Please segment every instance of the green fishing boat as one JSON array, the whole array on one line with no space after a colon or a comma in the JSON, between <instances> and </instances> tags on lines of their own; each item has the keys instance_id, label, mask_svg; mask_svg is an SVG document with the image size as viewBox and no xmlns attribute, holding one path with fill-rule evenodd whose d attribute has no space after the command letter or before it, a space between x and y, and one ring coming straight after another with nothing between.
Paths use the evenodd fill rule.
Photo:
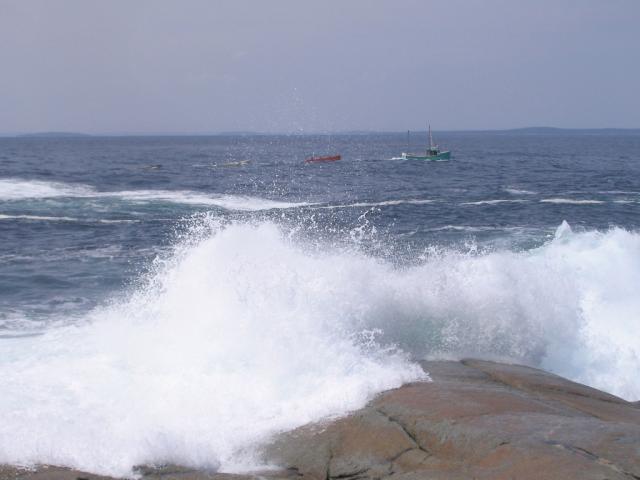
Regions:
<instances>
[{"instance_id":1,"label":"green fishing boat","mask_svg":"<svg viewBox=\"0 0 640 480\"><path fill-rule=\"evenodd\" d=\"M448 151L442 151L438 145L434 145L431 132L431 128L429 124L428 130L429 140L429 146L426 150L425 154L407 153L403 152L401 158L409 160L441 161L445 161L450 160L451 152L447 150ZM409 146L409 132L407 132L407 143Z\"/></svg>"}]
</instances>

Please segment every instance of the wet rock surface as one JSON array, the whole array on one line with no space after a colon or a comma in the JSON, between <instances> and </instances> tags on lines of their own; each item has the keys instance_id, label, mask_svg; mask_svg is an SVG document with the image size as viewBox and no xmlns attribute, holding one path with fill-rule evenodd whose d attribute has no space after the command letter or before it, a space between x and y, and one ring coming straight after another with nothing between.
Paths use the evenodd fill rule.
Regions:
<instances>
[{"instance_id":1,"label":"wet rock surface","mask_svg":"<svg viewBox=\"0 0 640 480\"><path fill-rule=\"evenodd\" d=\"M398 480L431 479L640 479L640 410L637 404L533 368L474 360L423 363L434 381L410 384L381 394L364 408L342 418L306 426L279 436L261 452L265 461L281 465L283 470L239 475L195 471L180 467L142 468L136 473L144 479L172 480L302 479L319 480L342 479L383 479ZM0 479L101 480L107 478L61 468L49 467L28 471L5 467L0 469Z\"/></svg>"},{"instance_id":2,"label":"wet rock surface","mask_svg":"<svg viewBox=\"0 0 640 480\"><path fill-rule=\"evenodd\" d=\"M392 479L523 478L640 479L640 411L631 403L605 393L532 368L471 360L460 362L425 362L424 367L431 375L433 382L411 384L382 394L362 410L324 426L307 426L284 436L267 449L267 457L276 458L284 465L296 465L304 478L325 479L387 478Z\"/></svg>"}]
</instances>

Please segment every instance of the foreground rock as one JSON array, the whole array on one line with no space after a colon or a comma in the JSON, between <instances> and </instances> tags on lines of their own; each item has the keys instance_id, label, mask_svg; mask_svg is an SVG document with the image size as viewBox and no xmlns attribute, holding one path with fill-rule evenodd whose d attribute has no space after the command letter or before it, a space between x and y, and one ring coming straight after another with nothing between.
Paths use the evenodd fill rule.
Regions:
<instances>
[{"instance_id":1,"label":"foreground rock","mask_svg":"<svg viewBox=\"0 0 640 480\"><path fill-rule=\"evenodd\" d=\"M383 478L391 480L436 479L640 479L640 409L637 405L599 391L532 368L472 360L460 362L424 362L434 382L410 384L380 395L366 407L344 418L320 424L310 425L282 435L263 450L265 461L282 465L282 470L246 476L198 472L178 467L139 470L144 479L181 480L236 480L254 478L291 478L315 480L344 479L349 480ZM102 480L106 478L65 469L50 467L31 472L0 467L0 479Z\"/></svg>"},{"instance_id":2,"label":"foreground rock","mask_svg":"<svg viewBox=\"0 0 640 480\"><path fill-rule=\"evenodd\" d=\"M461 362L425 362L424 367L431 375L433 382L411 384L382 394L367 407L347 417L326 425L306 426L282 437L266 451L267 458L276 458L280 464L297 468L304 479L348 479L387 478L397 480L424 479L634 479L640 479L640 409L622 399L532 368L469 360Z\"/></svg>"}]
</instances>

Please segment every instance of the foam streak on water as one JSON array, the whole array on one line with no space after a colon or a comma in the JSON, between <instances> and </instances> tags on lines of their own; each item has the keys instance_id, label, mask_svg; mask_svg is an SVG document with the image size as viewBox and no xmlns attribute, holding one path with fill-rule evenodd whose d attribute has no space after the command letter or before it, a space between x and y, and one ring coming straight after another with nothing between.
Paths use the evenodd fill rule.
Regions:
<instances>
[{"instance_id":1,"label":"foam streak on water","mask_svg":"<svg viewBox=\"0 0 640 480\"><path fill-rule=\"evenodd\" d=\"M15 179L0 179L0 201L13 201L37 199L68 198L116 198L133 202L166 202L179 204L213 206L233 211L254 211L293 208L309 205L305 202L285 202L253 197L245 195L215 194L176 190L156 190L99 191L87 185Z\"/></svg>"}]
</instances>

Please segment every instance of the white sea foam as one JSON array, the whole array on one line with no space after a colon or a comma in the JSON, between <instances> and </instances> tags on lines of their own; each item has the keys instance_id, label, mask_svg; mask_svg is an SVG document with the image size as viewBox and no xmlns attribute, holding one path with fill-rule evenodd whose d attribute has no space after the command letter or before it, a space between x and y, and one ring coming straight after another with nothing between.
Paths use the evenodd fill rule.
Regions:
<instances>
[{"instance_id":1,"label":"white sea foam","mask_svg":"<svg viewBox=\"0 0 640 480\"><path fill-rule=\"evenodd\" d=\"M98 191L88 185L15 179L0 179L0 200L10 201L31 199L54 198L117 198L134 202L165 202L181 204L212 206L234 211L254 211L295 208L311 205L305 202L286 202L241 195L221 194L175 190L146 190L112 191L108 192Z\"/></svg>"},{"instance_id":2,"label":"white sea foam","mask_svg":"<svg viewBox=\"0 0 640 480\"><path fill-rule=\"evenodd\" d=\"M238 468L238 452L272 433L360 407L377 392L426 377L422 371L399 354L375 345L366 327L364 303L368 295L367 272L382 274L391 268L356 254L313 256L291 243L273 224L232 226L200 241L186 242L165 264L159 264L156 275L127 302L91 313L84 326L57 328L40 337L0 341L0 462L61 464L108 474L127 475L134 464L171 462L206 467ZM352 294L341 300L338 291L350 289Z\"/></svg>"},{"instance_id":3,"label":"white sea foam","mask_svg":"<svg viewBox=\"0 0 640 480\"><path fill-rule=\"evenodd\" d=\"M516 199L493 199L491 200L486 200L470 202L463 202L459 205L492 205L504 203L523 203L528 200Z\"/></svg>"},{"instance_id":4,"label":"white sea foam","mask_svg":"<svg viewBox=\"0 0 640 480\"><path fill-rule=\"evenodd\" d=\"M34 332L39 332L46 327L46 321L42 320L39 321L29 317L21 312L10 312L8 313L3 313L0 317L0 339L4 335L22 336L34 334ZM2 412L0 408L0 417Z\"/></svg>"},{"instance_id":5,"label":"white sea foam","mask_svg":"<svg viewBox=\"0 0 640 480\"><path fill-rule=\"evenodd\" d=\"M488 231L492 231L497 229L497 227L485 226L478 226L456 225L443 225L445 226L430 228L426 231L460 231L475 232Z\"/></svg>"},{"instance_id":6,"label":"white sea foam","mask_svg":"<svg viewBox=\"0 0 640 480\"><path fill-rule=\"evenodd\" d=\"M0 179L0 200L19 200L33 198L77 197L80 196L91 196L95 194L95 190L88 186L80 184L75 185L59 182L54 182L31 180L25 180L13 178Z\"/></svg>"},{"instance_id":7,"label":"white sea foam","mask_svg":"<svg viewBox=\"0 0 640 480\"><path fill-rule=\"evenodd\" d=\"M0 220L11 220L16 219L38 221L54 221L75 222L80 220L72 217L60 216L48 216L26 215L14 215L0 214Z\"/></svg>"},{"instance_id":8,"label":"white sea foam","mask_svg":"<svg viewBox=\"0 0 640 480\"><path fill-rule=\"evenodd\" d=\"M502 231L519 232L527 230L527 227L522 227L514 226L510 227L498 226L481 226L459 225L443 225L445 226L436 227L425 229L425 231L454 231L477 232L498 231Z\"/></svg>"},{"instance_id":9,"label":"white sea foam","mask_svg":"<svg viewBox=\"0 0 640 480\"><path fill-rule=\"evenodd\" d=\"M35 221L58 222L94 222L108 224L119 224L138 223L140 220L130 219L85 219L63 216L52 216L26 215L20 214L16 215L0 214L0 220L24 220Z\"/></svg>"},{"instance_id":10,"label":"white sea foam","mask_svg":"<svg viewBox=\"0 0 640 480\"><path fill-rule=\"evenodd\" d=\"M506 192L515 195L533 195L537 194L537 192L523 189L520 189L512 187L508 187L503 190Z\"/></svg>"},{"instance_id":11,"label":"white sea foam","mask_svg":"<svg viewBox=\"0 0 640 480\"><path fill-rule=\"evenodd\" d=\"M540 201L541 203L564 204L586 205L595 204L603 204L607 202L599 200L591 199L578 199L556 198L548 198L546 199L541 199Z\"/></svg>"},{"instance_id":12,"label":"white sea foam","mask_svg":"<svg viewBox=\"0 0 640 480\"><path fill-rule=\"evenodd\" d=\"M98 223L111 224L124 224L139 223L140 221L141 220L129 219L101 219L97 220Z\"/></svg>"},{"instance_id":13,"label":"white sea foam","mask_svg":"<svg viewBox=\"0 0 640 480\"><path fill-rule=\"evenodd\" d=\"M309 205L309 203L303 202L284 202L248 196L224 194L209 194L187 191L149 190L138 190L136 191L129 191L107 192L103 193L104 196L116 196L131 201L144 202L159 201L197 205L213 206L235 211L256 211L276 209L284 209L301 207Z\"/></svg>"},{"instance_id":14,"label":"white sea foam","mask_svg":"<svg viewBox=\"0 0 640 480\"><path fill-rule=\"evenodd\" d=\"M609 194L616 195L620 194L629 195L640 195L640 191L617 190L609 190L607 191L600 191L597 193L602 194Z\"/></svg>"},{"instance_id":15,"label":"white sea foam","mask_svg":"<svg viewBox=\"0 0 640 480\"><path fill-rule=\"evenodd\" d=\"M234 471L252 462L239 453L273 433L362 406L374 393L422 377L419 369L387 346L393 343L416 356L471 356L508 358L538 366L631 399L640 399L640 345L636 325L640 310L640 234L619 229L576 233L564 222L550 243L528 252L498 251L484 254L443 251L428 253L420 265L403 269L356 251L304 245L272 223L203 225L162 262L158 262L155 274L126 301L92 312L81 325L54 329L41 336L0 340L0 463L47 463L68 465L96 472L124 475L136 464L169 462Z\"/></svg>"},{"instance_id":16,"label":"white sea foam","mask_svg":"<svg viewBox=\"0 0 640 480\"><path fill-rule=\"evenodd\" d=\"M426 199L392 199L378 202L358 202L345 204L333 205L320 206L315 208L327 209L331 209L372 207L393 206L405 204L420 205L434 203L434 200Z\"/></svg>"}]
</instances>

